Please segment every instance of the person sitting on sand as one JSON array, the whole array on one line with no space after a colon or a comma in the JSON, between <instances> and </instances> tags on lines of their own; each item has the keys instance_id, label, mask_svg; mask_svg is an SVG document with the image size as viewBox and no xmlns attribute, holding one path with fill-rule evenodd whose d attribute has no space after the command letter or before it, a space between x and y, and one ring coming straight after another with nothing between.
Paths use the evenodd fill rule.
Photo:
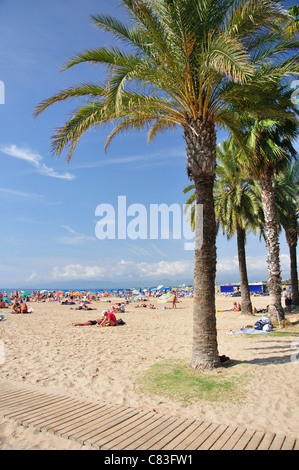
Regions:
<instances>
[{"instance_id":1,"label":"person sitting on sand","mask_svg":"<svg viewBox=\"0 0 299 470\"><path fill-rule=\"evenodd\" d=\"M21 313L21 308L19 302L15 301L12 306L12 312L15 313Z\"/></svg>"},{"instance_id":2,"label":"person sitting on sand","mask_svg":"<svg viewBox=\"0 0 299 470\"><path fill-rule=\"evenodd\" d=\"M93 325L108 326L113 326L117 325L117 320L113 312L106 311L102 311L102 319L92 320L86 321L88 322L78 323L73 323L73 326L86 326L90 325L95 326Z\"/></svg>"},{"instance_id":3,"label":"person sitting on sand","mask_svg":"<svg viewBox=\"0 0 299 470\"><path fill-rule=\"evenodd\" d=\"M21 313L28 313L28 308L26 303L24 302L26 301L21 301L20 308Z\"/></svg>"},{"instance_id":4,"label":"person sitting on sand","mask_svg":"<svg viewBox=\"0 0 299 470\"><path fill-rule=\"evenodd\" d=\"M235 302L234 301L232 309L230 310L235 311L241 311L241 305L239 303Z\"/></svg>"}]
</instances>

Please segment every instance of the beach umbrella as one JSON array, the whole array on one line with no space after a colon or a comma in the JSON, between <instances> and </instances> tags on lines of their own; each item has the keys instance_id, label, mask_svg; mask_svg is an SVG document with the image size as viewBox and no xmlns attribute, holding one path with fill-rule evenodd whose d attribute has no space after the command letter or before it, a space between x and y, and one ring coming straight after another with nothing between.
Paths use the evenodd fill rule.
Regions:
<instances>
[{"instance_id":1,"label":"beach umbrella","mask_svg":"<svg viewBox=\"0 0 299 470\"><path fill-rule=\"evenodd\" d=\"M2 301L6 301L11 304L13 302L7 297L6 297L2 299L4 300Z\"/></svg>"},{"instance_id":2,"label":"beach umbrella","mask_svg":"<svg viewBox=\"0 0 299 470\"><path fill-rule=\"evenodd\" d=\"M20 298L22 296L31 296L29 295L31 294L27 293L24 292L20 294Z\"/></svg>"},{"instance_id":3,"label":"beach umbrella","mask_svg":"<svg viewBox=\"0 0 299 470\"><path fill-rule=\"evenodd\" d=\"M65 292L61 291L59 291L55 293L54 296L59 296L63 294Z\"/></svg>"},{"instance_id":4,"label":"beach umbrella","mask_svg":"<svg viewBox=\"0 0 299 470\"><path fill-rule=\"evenodd\" d=\"M135 289L133 289L132 292L134 295L139 295L140 293L141 292Z\"/></svg>"},{"instance_id":5,"label":"beach umbrella","mask_svg":"<svg viewBox=\"0 0 299 470\"><path fill-rule=\"evenodd\" d=\"M170 292L169 293L161 295L158 300L160 302L171 302L174 298L174 294Z\"/></svg>"}]
</instances>

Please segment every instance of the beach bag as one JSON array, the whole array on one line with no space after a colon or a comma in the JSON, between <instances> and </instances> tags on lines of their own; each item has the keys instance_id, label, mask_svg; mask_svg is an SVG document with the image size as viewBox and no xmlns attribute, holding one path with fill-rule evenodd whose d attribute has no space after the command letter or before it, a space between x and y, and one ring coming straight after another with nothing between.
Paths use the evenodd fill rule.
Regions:
<instances>
[{"instance_id":1,"label":"beach bag","mask_svg":"<svg viewBox=\"0 0 299 470\"><path fill-rule=\"evenodd\" d=\"M263 331L267 331L268 332L272 331L272 327L271 323L267 323L266 325L265 323L262 329Z\"/></svg>"},{"instance_id":2,"label":"beach bag","mask_svg":"<svg viewBox=\"0 0 299 470\"><path fill-rule=\"evenodd\" d=\"M262 321L257 321L254 325L254 329L257 330L262 330L264 325Z\"/></svg>"},{"instance_id":3,"label":"beach bag","mask_svg":"<svg viewBox=\"0 0 299 470\"><path fill-rule=\"evenodd\" d=\"M125 323L121 318L117 320L117 325L125 325Z\"/></svg>"}]
</instances>

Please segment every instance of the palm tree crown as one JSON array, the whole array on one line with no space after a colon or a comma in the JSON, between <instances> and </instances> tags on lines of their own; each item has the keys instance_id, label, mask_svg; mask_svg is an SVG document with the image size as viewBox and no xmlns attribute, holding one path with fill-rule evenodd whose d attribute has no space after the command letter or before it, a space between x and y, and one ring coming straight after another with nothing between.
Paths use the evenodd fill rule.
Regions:
<instances>
[{"instance_id":1,"label":"palm tree crown","mask_svg":"<svg viewBox=\"0 0 299 470\"><path fill-rule=\"evenodd\" d=\"M188 130L194 121L217 123L236 130L235 123L226 108L226 104L234 95L229 84L233 82L242 84L253 75L253 67L249 57L256 55L262 42L270 35L269 31L274 20L289 18L276 2L265 0L248 1L214 0L122 0L122 4L131 17L133 24L131 28L114 18L104 15L92 16L94 24L102 30L110 32L127 46L126 52L116 47L96 49L77 54L65 65L64 70L84 62L106 66L109 73L107 82L102 85L91 83L70 87L41 102L36 108L35 116L55 102L81 97L85 102L52 138L52 150L59 155L67 147L69 160L83 133L100 124L115 123L114 129L107 139L106 147L117 133L130 129L138 129L149 126L149 141L159 132L164 132L179 125ZM271 55L275 57L275 47L271 47ZM275 74L276 65L267 74ZM276 47L279 52L284 51L281 45Z\"/></svg>"}]
</instances>

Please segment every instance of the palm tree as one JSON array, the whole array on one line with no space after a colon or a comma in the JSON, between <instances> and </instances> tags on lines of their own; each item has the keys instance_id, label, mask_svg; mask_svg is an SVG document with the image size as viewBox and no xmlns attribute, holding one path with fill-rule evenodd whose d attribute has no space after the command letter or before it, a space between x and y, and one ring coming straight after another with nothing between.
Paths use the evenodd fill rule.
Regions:
<instances>
[{"instance_id":1,"label":"palm tree","mask_svg":"<svg viewBox=\"0 0 299 470\"><path fill-rule=\"evenodd\" d=\"M286 169L277 176L273 182L275 197L277 208L278 220L285 230L286 239L288 244L290 256L290 265L291 283L293 295L292 301L294 305L299 305L298 277L297 262L297 250L299 227L299 213L298 209L299 187L299 164L296 160L294 163L289 165Z\"/></svg>"},{"instance_id":2,"label":"palm tree","mask_svg":"<svg viewBox=\"0 0 299 470\"><path fill-rule=\"evenodd\" d=\"M247 230L258 231L260 227L260 219L262 215L261 203L255 190L255 184L248 181L242 173L238 163L239 155L239 151L234 143L232 139L223 142L217 149L217 163L216 172L217 176L214 188L214 197L217 226L221 226L228 239L230 239L237 234L238 257L240 278L242 314L252 314L252 305L250 295L247 272L245 248ZM194 231L195 225L195 207L196 195L194 189L194 185L190 185L183 189L184 195L192 191L186 203L186 212L189 218L191 227Z\"/></svg>"},{"instance_id":3,"label":"palm tree","mask_svg":"<svg viewBox=\"0 0 299 470\"><path fill-rule=\"evenodd\" d=\"M217 177L214 194L216 212L219 223L227 237L229 239L237 235L237 243L240 279L241 298L242 314L253 314L249 288L246 261L245 247L246 239L246 231L251 230L256 232L259 228L262 213L260 200L254 190L254 184L250 182L242 172L239 165L239 152L232 139L229 141L225 141L217 148L217 158L219 162L216 169Z\"/></svg>"},{"instance_id":4,"label":"palm tree","mask_svg":"<svg viewBox=\"0 0 299 470\"><path fill-rule=\"evenodd\" d=\"M52 138L52 149L58 155L67 147L69 160L82 135L89 129L110 123L115 125L106 142L106 149L117 134L134 129L149 128L148 138L150 142L159 132L165 132L178 126L182 127L186 146L188 176L193 180L196 189L197 203L203 205L202 246L195 248L194 279L195 290L194 303L193 343L191 363L192 368L214 368L220 365L218 350L215 312L216 232L213 195L216 161L216 124L225 126L232 131L237 130L237 125L226 105L235 95L232 88L235 83L245 84L253 74L251 58L272 34L273 23L279 19L290 18L277 2L267 0L121 0L132 22L131 27L116 19L102 14L92 17L96 26L111 33L126 45L127 49L122 50L115 46L95 49L76 55L66 64L65 69L80 63L87 62L106 66L109 73L104 85L82 84L61 91L39 104L35 111L36 116L55 102L81 97L86 101ZM285 49L281 43L282 29L276 26L276 41L280 46L279 52ZM284 73L280 65L276 64L276 73ZM270 78L266 70L264 76Z\"/></svg>"},{"instance_id":5,"label":"palm tree","mask_svg":"<svg viewBox=\"0 0 299 470\"><path fill-rule=\"evenodd\" d=\"M269 109L277 109L278 114L276 118L267 118L265 114L255 112L256 118L248 121L248 140L251 151L245 158L245 166L250 176L254 179L259 182L261 189L261 197L263 209L267 251L268 255L267 259L269 275L268 282L269 293L271 298L269 308L270 315L273 319L277 319L277 311L281 320L284 319L284 312L281 303L281 280L280 255L277 216L275 206L275 197L273 185L273 179L287 164L290 160L296 156L296 150L292 145L298 134L298 129L296 117L296 111L291 109L290 90L285 90L280 87L274 87L276 94L269 99Z\"/></svg>"}]
</instances>

